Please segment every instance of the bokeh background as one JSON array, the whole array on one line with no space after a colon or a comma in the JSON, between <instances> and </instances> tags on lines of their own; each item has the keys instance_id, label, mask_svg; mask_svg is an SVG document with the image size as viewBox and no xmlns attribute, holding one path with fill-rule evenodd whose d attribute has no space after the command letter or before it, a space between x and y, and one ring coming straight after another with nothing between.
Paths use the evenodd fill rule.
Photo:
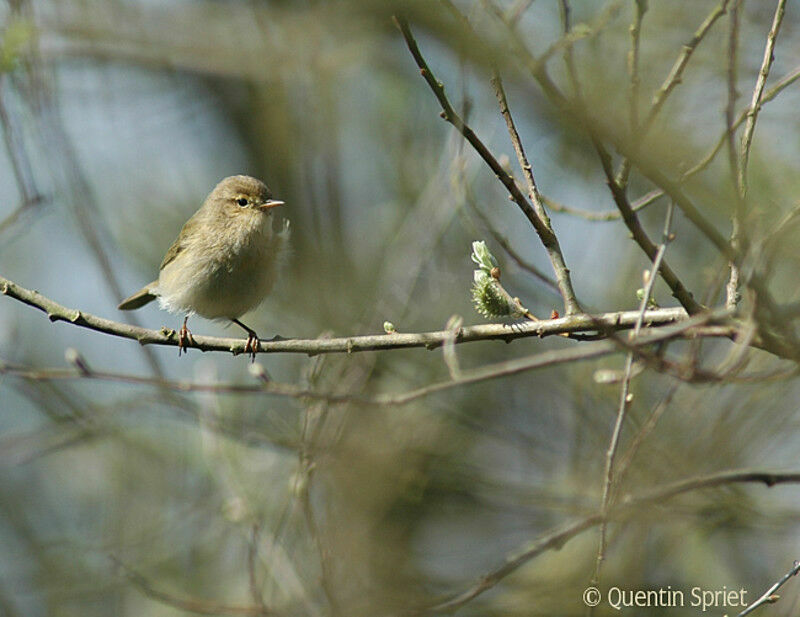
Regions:
<instances>
[{"instance_id":1,"label":"bokeh background","mask_svg":"<svg viewBox=\"0 0 800 617\"><path fill-rule=\"evenodd\" d=\"M491 69L499 69L540 189L551 200L595 214L615 209L600 166L585 133L551 104L525 69L515 36L537 57L562 38L559 1L490 0L455 2L473 31L440 2L183 0L8 0L2 4L0 107L5 148L0 149L0 274L67 306L156 329L178 327L181 319L150 306L132 315L116 311L118 301L154 278L161 258L182 225L221 177L242 172L263 178L286 206L293 230L293 251L277 291L245 320L265 338L379 333L387 319L401 332L439 330L456 314L467 324L483 322L470 303L470 242L485 239L500 262L505 286L538 315L564 310L559 297L500 248L497 233L527 262L549 273L549 262L534 231L481 160L445 121L391 19L404 14L454 105L517 178L522 179L490 85ZM402 615L464 591L549 531L598 510L606 451L617 408L619 384L596 383L595 370L622 368L620 356L453 389L403 406L335 405L260 395L186 394L93 379L51 380L0 373L0 613L8 615L174 615L183 614ZM739 485L705 489L641 509L611 526L600 588L746 589L752 601L800 557L800 488ZM658 421L629 460L619 491L634 494L666 483L726 469L799 469L800 392L793 378L693 384L648 371L636 378L622 453L655 415ZM65 350L76 349L91 368L172 379L253 383L245 357L190 351L187 356L59 323L9 298L0 298L0 366L66 367ZM800 92L794 83L765 105L758 118L750 165L748 229L754 239L769 239L768 283L780 303L798 301L796 225L771 238L775 223L796 205L800 175ZM724 133L732 1L701 42L642 148L671 178L700 160ZM627 135L629 29L637 2L571 1L574 59L589 114L612 133ZM646 260L618 218L604 221L551 212L582 305L600 311L636 309ZM581 595L593 572L599 534L590 528L559 549L535 558L459 609L462 615L584 615ZM405 391L450 377L441 352L418 349L309 358L280 354L258 358L273 379L353 396ZM663 0L647 7L641 31L641 110L645 110L687 41L720 2ZM696 297L711 305L723 301L727 264L685 218L677 214L667 258ZM750 101L776 2L750 0L739 5L736 112ZM708 168L685 186L726 237L735 194L724 147ZM577 344L558 338L463 344L456 351L463 369ZM800 59L800 15L789 1L767 87L796 70ZM713 367L731 351L731 343L675 344L670 351ZM786 363L764 352L744 353L748 375L785 371ZM799 609L797 580L764 613L789 616ZM658 239L667 204L661 199L642 212L643 225ZM238 337L239 330L194 317L193 332ZM560 47L546 65L556 83L571 91ZM696 614L698 608L640 608L642 615ZM628 190L632 200L653 188L634 171ZM660 282L654 292L663 307L676 304ZM603 602L594 613L616 614Z\"/></svg>"}]
</instances>

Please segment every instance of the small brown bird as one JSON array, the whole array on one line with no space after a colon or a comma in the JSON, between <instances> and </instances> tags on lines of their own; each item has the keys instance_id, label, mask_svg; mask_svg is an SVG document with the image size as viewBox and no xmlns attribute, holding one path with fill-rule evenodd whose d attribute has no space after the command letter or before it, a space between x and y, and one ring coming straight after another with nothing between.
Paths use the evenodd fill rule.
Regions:
<instances>
[{"instance_id":1,"label":"small brown bird","mask_svg":"<svg viewBox=\"0 0 800 617\"><path fill-rule=\"evenodd\" d=\"M159 277L119 304L119 310L137 309L157 298L162 309L186 315L179 333L179 356L194 341L186 325L190 315L195 314L211 319L228 319L244 329L248 335L244 350L254 359L259 346L257 333L237 319L261 303L275 283L289 241L289 223L286 219L280 232L274 232L271 219L272 209L285 203L274 199L266 185L258 179L243 175L226 177L210 193L201 207L185 224L161 263Z\"/></svg>"}]
</instances>

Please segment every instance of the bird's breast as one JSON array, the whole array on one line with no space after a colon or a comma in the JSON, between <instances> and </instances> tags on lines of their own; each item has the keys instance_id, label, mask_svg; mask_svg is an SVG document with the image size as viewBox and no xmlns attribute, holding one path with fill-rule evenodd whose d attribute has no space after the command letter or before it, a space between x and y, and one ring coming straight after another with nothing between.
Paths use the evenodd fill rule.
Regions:
<instances>
[{"instance_id":1,"label":"bird's breast","mask_svg":"<svg viewBox=\"0 0 800 617\"><path fill-rule=\"evenodd\" d=\"M185 250L187 259L180 259L180 255L163 269L159 281L159 290L163 304L170 310L182 312L193 312L210 319L225 318L237 318L258 305L272 289L277 275L277 267L283 247L281 238L273 234L268 216L265 222L252 225L230 225L203 243L196 243Z\"/></svg>"}]
</instances>

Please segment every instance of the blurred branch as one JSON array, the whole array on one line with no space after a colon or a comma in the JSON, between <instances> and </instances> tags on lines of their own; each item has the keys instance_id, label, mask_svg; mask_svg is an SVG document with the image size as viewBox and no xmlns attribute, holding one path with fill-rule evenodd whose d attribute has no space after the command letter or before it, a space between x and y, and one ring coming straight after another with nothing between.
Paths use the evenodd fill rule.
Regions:
<instances>
[{"instance_id":1,"label":"blurred branch","mask_svg":"<svg viewBox=\"0 0 800 617\"><path fill-rule=\"evenodd\" d=\"M771 488L779 484L800 484L800 472L784 472L749 470L741 471L725 471L671 483L644 494L626 497L621 504L610 510L605 518L599 513L592 514L542 536L518 552L509 556L503 565L483 575L470 587L446 600L421 609L410 611L413 615L452 612L486 591L494 587L506 577L533 559L545 552L562 548L570 539L606 520L613 520L634 513L642 507L661 503L681 494L701 489L740 483L762 483Z\"/></svg>"},{"instance_id":2,"label":"blurred branch","mask_svg":"<svg viewBox=\"0 0 800 617\"><path fill-rule=\"evenodd\" d=\"M738 47L740 14L739 10L741 6L740 0L734 0L730 18L731 23L728 40L727 75L727 102L725 113L728 157L732 182L736 185L740 176L739 163L736 154L733 125L736 100L738 95L736 87L737 77ZM732 217L732 228L730 238L731 246L739 252L741 249L740 236L742 223L744 218L744 199L737 185L735 189L735 203ZM734 261L729 261L730 274L726 289L726 307L735 308L739 301L739 265Z\"/></svg>"},{"instance_id":3,"label":"blurred branch","mask_svg":"<svg viewBox=\"0 0 800 617\"><path fill-rule=\"evenodd\" d=\"M647 0L636 0L634 10L634 19L629 29L631 41L631 46L628 56L628 70L630 79L629 88L629 122L631 134L638 134L640 124L639 113L639 93L641 82L639 71L639 65L641 33L641 29L644 16L648 8L648 4Z\"/></svg>"},{"instance_id":4,"label":"blurred branch","mask_svg":"<svg viewBox=\"0 0 800 617\"><path fill-rule=\"evenodd\" d=\"M0 221L0 235L16 223L24 213L46 202L46 198L41 195L37 195L30 199L23 200L13 211Z\"/></svg>"},{"instance_id":5,"label":"blurred branch","mask_svg":"<svg viewBox=\"0 0 800 617\"><path fill-rule=\"evenodd\" d=\"M800 561L795 561L792 568L769 588L764 594L738 614L737 617L743 617L752 612L761 606L777 602L781 597L774 593L791 578L800 573Z\"/></svg>"},{"instance_id":6,"label":"blurred branch","mask_svg":"<svg viewBox=\"0 0 800 617\"><path fill-rule=\"evenodd\" d=\"M571 207L556 201L542 194L542 199L547 207L553 211L579 217L589 221L606 222L617 220L621 218L621 214L618 209L611 209L597 212ZM656 202L659 198L663 196L663 191L657 189L647 193L631 203L631 207L634 212L637 212Z\"/></svg>"},{"instance_id":7,"label":"blurred branch","mask_svg":"<svg viewBox=\"0 0 800 617\"><path fill-rule=\"evenodd\" d=\"M546 66L535 57L516 33L509 25L509 33L522 62L556 109L565 114L578 126L586 130L596 148L600 147L605 173L608 178L610 173L604 167L612 163L603 143L608 142L624 157L637 167L642 175L669 196L690 220L722 254L730 259L738 259L738 255L732 249L726 238L701 214L699 210L681 189L678 183L669 179L654 161L650 160L637 146L624 138L615 127L604 127L601 122L590 117L577 96L577 102L564 95L546 71ZM676 84L670 86L671 76L665 83L669 90ZM618 186L621 196L626 198L624 194L624 187ZM655 248L648 255L652 261L655 255ZM720 6L725 6L729 0L723 0ZM680 57L673 70L680 65ZM657 96L661 101L665 95ZM679 68L678 77L683 69ZM613 170L610 177L614 179Z\"/></svg>"},{"instance_id":8,"label":"blurred branch","mask_svg":"<svg viewBox=\"0 0 800 617\"><path fill-rule=\"evenodd\" d=\"M658 250L643 228L637 216L631 207L623 187L619 185L614 176L610 156L600 142L593 140L599 156L609 189L626 225L631 233L632 237L653 263L657 260ZM683 284L668 264L662 259L657 271L672 291L673 295L690 314L701 312L702 307L694 298L692 294Z\"/></svg>"},{"instance_id":9,"label":"blurred branch","mask_svg":"<svg viewBox=\"0 0 800 617\"><path fill-rule=\"evenodd\" d=\"M631 397L629 389L632 373L635 352L631 351L627 354L616 419L607 451L600 511L604 518L600 531L600 538L597 555L594 575L592 580L594 584L598 584L602 563L605 557L607 528L605 517L612 500L612 496L615 483L614 463L623 427ZM643 294L638 318L631 334L632 339L639 334L645 313L648 306L656 278L655 273L660 268L670 237L674 205L671 201L668 207L660 246L653 262L651 273Z\"/></svg>"},{"instance_id":10,"label":"blurred branch","mask_svg":"<svg viewBox=\"0 0 800 617\"><path fill-rule=\"evenodd\" d=\"M7 111L4 99L5 91L8 81L7 75L0 73L0 124L3 130L3 137L11 164L11 168L21 197L22 204L20 209L35 205L41 200L35 186L31 163L22 144L22 129L14 123L12 116ZM8 218L0 227L0 231L7 226Z\"/></svg>"},{"instance_id":11,"label":"blurred branch","mask_svg":"<svg viewBox=\"0 0 800 617\"><path fill-rule=\"evenodd\" d=\"M703 158L698 161L695 165L684 172L679 179L679 184L706 169L726 143L728 137L740 127L747 117L748 108L741 111L736 118L722 134ZM800 66L785 75L761 97L760 107L772 100L786 88L791 85L800 78ZM665 194L663 189L657 188L636 200L631 204L634 211L646 206ZM568 212L568 208L559 204L551 204L545 197L545 202L553 211L562 211L580 216L584 216L579 212ZM609 220L620 216L618 211L609 211L596 214L599 220Z\"/></svg>"},{"instance_id":12,"label":"blurred branch","mask_svg":"<svg viewBox=\"0 0 800 617\"><path fill-rule=\"evenodd\" d=\"M262 614L266 615L272 612L267 606L261 591L261 587L258 579L257 564L261 527L260 523L254 522L251 526L247 552L247 561L248 583L251 597L256 607L260 608Z\"/></svg>"},{"instance_id":13,"label":"blurred branch","mask_svg":"<svg viewBox=\"0 0 800 617\"><path fill-rule=\"evenodd\" d=\"M442 108L442 117L456 128L473 147L492 170L511 195L513 199L531 223L539 236L550 258L565 307L565 312L570 315L580 311L572 286L569 271L565 263L558 240L547 220L540 217L537 211L528 201L514 180L503 168L494 156L455 110L446 96L443 84L437 80L424 59L406 21L395 16L395 21L423 77L433 92Z\"/></svg>"},{"instance_id":14,"label":"blurred branch","mask_svg":"<svg viewBox=\"0 0 800 617\"><path fill-rule=\"evenodd\" d=\"M266 610L260 606L234 606L221 604L214 602L199 600L191 598L180 598L158 589L146 578L130 568L115 557L111 556L113 564L121 569L128 580L140 591L146 596L163 604L185 611L202 615L220 615L265 617L280 614L274 611Z\"/></svg>"},{"instance_id":15,"label":"blurred branch","mask_svg":"<svg viewBox=\"0 0 800 617\"><path fill-rule=\"evenodd\" d=\"M513 247L510 243L494 226L491 220L482 211L475 201L469 190L466 191L466 201L473 213L478 217L485 228L497 243L522 270L526 271L546 285L551 290L558 294L558 285L554 280L534 265L523 258Z\"/></svg>"},{"instance_id":16,"label":"blurred branch","mask_svg":"<svg viewBox=\"0 0 800 617\"><path fill-rule=\"evenodd\" d=\"M669 73L657 92L653 97L650 109L641 127L641 138L648 132L661 109L672 91L682 80L683 73L696 48L705 37L713 25L726 11L729 0L723 0L712 10L695 32L690 40L682 46L680 53Z\"/></svg>"},{"instance_id":17,"label":"blurred branch","mask_svg":"<svg viewBox=\"0 0 800 617\"><path fill-rule=\"evenodd\" d=\"M760 109L761 99L765 85L774 57L775 42L785 13L786 0L778 0L774 17L767 39L763 59L752 95L751 102L747 114L747 119L741 143L738 185L740 196L744 198L747 192L747 170L750 152L757 116Z\"/></svg>"}]
</instances>

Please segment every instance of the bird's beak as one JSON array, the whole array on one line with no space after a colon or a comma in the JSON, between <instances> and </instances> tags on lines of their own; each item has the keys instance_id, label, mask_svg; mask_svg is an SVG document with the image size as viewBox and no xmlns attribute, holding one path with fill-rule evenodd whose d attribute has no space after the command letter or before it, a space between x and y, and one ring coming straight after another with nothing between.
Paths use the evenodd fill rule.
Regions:
<instances>
[{"instance_id":1,"label":"bird's beak","mask_svg":"<svg viewBox=\"0 0 800 617\"><path fill-rule=\"evenodd\" d=\"M271 199L257 207L259 210L264 211L268 210L272 208L284 205L285 202L278 200L273 200Z\"/></svg>"}]
</instances>

